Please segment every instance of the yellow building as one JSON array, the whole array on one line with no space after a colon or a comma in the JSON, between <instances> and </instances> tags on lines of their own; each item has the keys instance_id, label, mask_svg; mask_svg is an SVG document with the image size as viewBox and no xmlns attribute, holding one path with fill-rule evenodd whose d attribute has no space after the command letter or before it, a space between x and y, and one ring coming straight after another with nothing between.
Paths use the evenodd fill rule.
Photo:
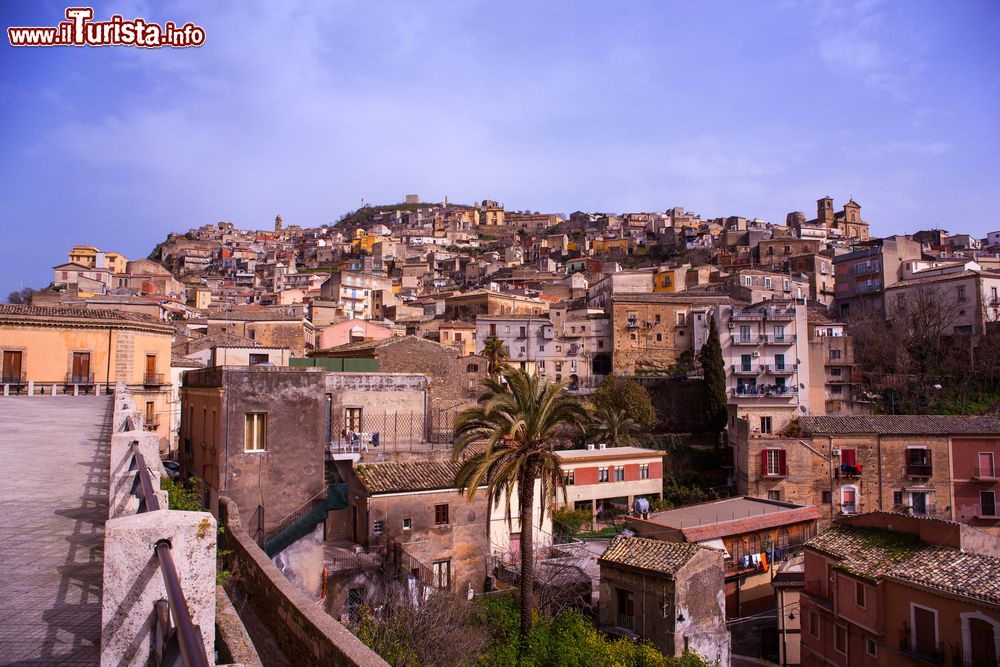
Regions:
<instances>
[{"instance_id":1,"label":"yellow building","mask_svg":"<svg viewBox=\"0 0 1000 667\"><path fill-rule=\"evenodd\" d=\"M657 270L654 276L654 292L661 292L670 293L682 291L686 288L686 277L688 269L685 267L680 268L665 268Z\"/></svg>"},{"instance_id":2,"label":"yellow building","mask_svg":"<svg viewBox=\"0 0 1000 667\"><path fill-rule=\"evenodd\" d=\"M384 238L372 231L368 231L359 228L355 230L352 242L352 250L355 252L363 252L369 254L373 253L373 245Z\"/></svg>"},{"instance_id":3,"label":"yellow building","mask_svg":"<svg viewBox=\"0 0 1000 667\"><path fill-rule=\"evenodd\" d=\"M76 245L68 252L68 261L89 268L107 268L114 274L125 273L128 261L125 256L117 252L103 252L95 246ZM99 264L98 258L103 254L103 262Z\"/></svg>"},{"instance_id":4,"label":"yellow building","mask_svg":"<svg viewBox=\"0 0 1000 667\"><path fill-rule=\"evenodd\" d=\"M630 238L622 238L620 239L595 239L593 243L593 252L596 255L613 254L628 254L631 250L633 246L633 240Z\"/></svg>"},{"instance_id":5,"label":"yellow building","mask_svg":"<svg viewBox=\"0 0 1000 667\"><path fill-rule=\"evenodd\" d=\"M2 354L2 374L0 380L4 396L15 394L45 395L104 394L112 390L118 381L126 382L145 418L145 428L160 437L161 451L167 451L171 436L171 346L173 329L170 325L140 314L119 311L86 309L77 307L39 306L3 304L0 308L0 350Z\"/></svg>"}]
</instances>

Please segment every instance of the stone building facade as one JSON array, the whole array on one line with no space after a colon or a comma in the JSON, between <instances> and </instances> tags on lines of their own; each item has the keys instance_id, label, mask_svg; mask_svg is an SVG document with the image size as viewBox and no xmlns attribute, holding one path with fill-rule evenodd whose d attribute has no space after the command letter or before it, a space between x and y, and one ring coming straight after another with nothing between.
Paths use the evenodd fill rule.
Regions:
<instances>
[{"instance_id":1,"label":"stone building facade","mask_svg":"<svg viewBox=\"0 0 1000 667\"><path fill-rule=\"evenodd\" d=\"M723 564L722 551L691 544L670 543L638 537L618 536L598 561L600 568L599 625L612 632L624 631L648 640L666 655L679 657L687 650L697 653L713 664L729 665L730 641L726 623Z\"/></svg>"},{"instance_id":2,"label":"stone building facade","mask_svg":"<svg viewBox=\"0 0 1000 667\"><path fill-rule=\"evenodd\" d=\"M252 340L261 345L270 347L287 348L291 350L293 356L301 357L315 348L315 329L312 323L300 314L285 314L272 310L220 313L207 317L207 335L224 333L238 336Z\"/></svg>"}]
</instances>

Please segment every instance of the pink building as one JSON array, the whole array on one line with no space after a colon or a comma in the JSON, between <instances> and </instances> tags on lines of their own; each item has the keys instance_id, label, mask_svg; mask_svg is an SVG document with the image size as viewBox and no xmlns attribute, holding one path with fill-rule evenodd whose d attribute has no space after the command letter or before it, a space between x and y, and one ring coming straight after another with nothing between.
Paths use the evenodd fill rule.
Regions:
<instances>
[{"instance_id":1,"label":"pink building","mask_svg":"<svg viewBox=\"0 0 1000 667\"><path fill-rule=\"evenodd\" d=\"M382 340L395 335L402 336L406 331L396 331L385 326L366 320L346 320L322 328L318 333L318 349L326 349L350 343L366 340Z\"/></svg>"}]
</instances>

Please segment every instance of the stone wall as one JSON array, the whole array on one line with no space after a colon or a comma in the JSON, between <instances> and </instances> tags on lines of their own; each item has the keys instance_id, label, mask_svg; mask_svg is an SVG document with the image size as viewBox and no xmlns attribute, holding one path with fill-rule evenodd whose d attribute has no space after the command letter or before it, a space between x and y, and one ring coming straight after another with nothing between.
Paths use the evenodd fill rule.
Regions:
<instances>
[{"instance_id":1,"label":"stone wall","mask_svg":"<svg viewBox=\"0 0 1000 667\"><path fill-rule=\"evenodd\" d=\"M239 510L229 498L221 496L219 509L220 519L226 528L223 538L228 552L225 557L235 583L246 595L257 615L268 629L278 646L293 665L311 666L316 665L382 667L388 664L354 635L308 598L283 575L260 548L250 538L241 524Z\"/></svg>"}]
</instances>

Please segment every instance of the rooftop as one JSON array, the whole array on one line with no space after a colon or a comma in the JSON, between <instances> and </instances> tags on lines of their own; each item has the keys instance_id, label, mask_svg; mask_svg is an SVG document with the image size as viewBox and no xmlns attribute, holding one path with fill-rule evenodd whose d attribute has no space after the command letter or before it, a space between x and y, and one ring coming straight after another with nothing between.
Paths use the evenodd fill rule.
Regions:
<instances>
[{"instance_id":1,"label":"rooftop","mask_svg":"<svg viewBox=\"0 0 1000 667\"><path fill-rule=\"evenodd\" d=\"M361 464L354 466L354 472L366 490L373 494L444 489L455 489L455 477L460 467L459 463L448 460L434 460L432 461L392 462Z\"/></svg>"},{"instance_id":2,"label":"rooftop","mask_svg":"<svg viewBox=\"0 0 1000 667\"><path fill-rule=\"evenodd\" d=\"M640 569L649 570L673 576L701 550L705 548L694 544L670 542L639 537L619 535L611 543L608 548L600 558L599 563L610 563Z\"/></svg>"},{"instance_id":3,"label":"rooftop","mask_svg":"<svg viewBox=\"0 0 1000 667\"><path fill-rule=\"evenodd\" d=\"M680 531L688 542L699 542L726 536L739 535L775 527L820 519L820 513L815 507L762 499L749 496L742 496L695 504L650 514L648 520L640 520L644 523L659 525Z\"/></svg>"},{"instance_id":4,"label":"rooftop","mask_svg":"<svg viewBox=\"0 0 1000 667\"><path fill-rule=\"evenodd\" d=\"M800 417L798 422L803 431L809 434L869 434L892 435L995 435L1000 434L1000 416L906 415L856 415L841 417Z\"/></svg>"},{"instance_id":5,"label":"rooftop","mask_svg":"<svg viewBox=\"0 0 1000 667\"><path fill-rule=\"evenodd\" d=\"M929 547L920 551L904 564L894 569L887 575L889 579L910 583L965 597L969 597L994 604L1000 604L1000 559L986 555L959 551L938 547Z\"/></svg>"},{"instance_id":6,"label":"rooftop","mask_svg":"<svg viewBox=\"0 0 1000 667\"><path fill-rule=\"evenodd\" d=\"M807 542L808 547L839 560L838 568L850 574L871 581L885 575L899 566L907 562L921 551L932 548L915 535L876 528L835 525Z\"/></svg>"},{"instance_id":7,"label":"rooftop","mask_svg":"<svg viewBox=\"0 0 1000 667\"><path fill-rule=\"evenodd\" d=\"M55 323L70 325L140 325L145 328L153 328L168 333L173 333L173 327L149 315L119 310L95 309L73 306L41 306L17 304L0 304L0 321L7 322L42 323L50 324Z\"/></svg>"},{"instance_id":8,"label":"rooftop","mask_svg":"<svg viewBox=\"0 0 1000 667\"><path fill-rule=\"evenodd\" d=\"M606 458L622 458L642 456L651 456L662 457L666 455L663 451L637 447L625 446L620 447L610 447L603 449L596 448L592 450L584 449L556 450L555 454L566 461L599 459Z\"/></svg>"}]
</instances>

